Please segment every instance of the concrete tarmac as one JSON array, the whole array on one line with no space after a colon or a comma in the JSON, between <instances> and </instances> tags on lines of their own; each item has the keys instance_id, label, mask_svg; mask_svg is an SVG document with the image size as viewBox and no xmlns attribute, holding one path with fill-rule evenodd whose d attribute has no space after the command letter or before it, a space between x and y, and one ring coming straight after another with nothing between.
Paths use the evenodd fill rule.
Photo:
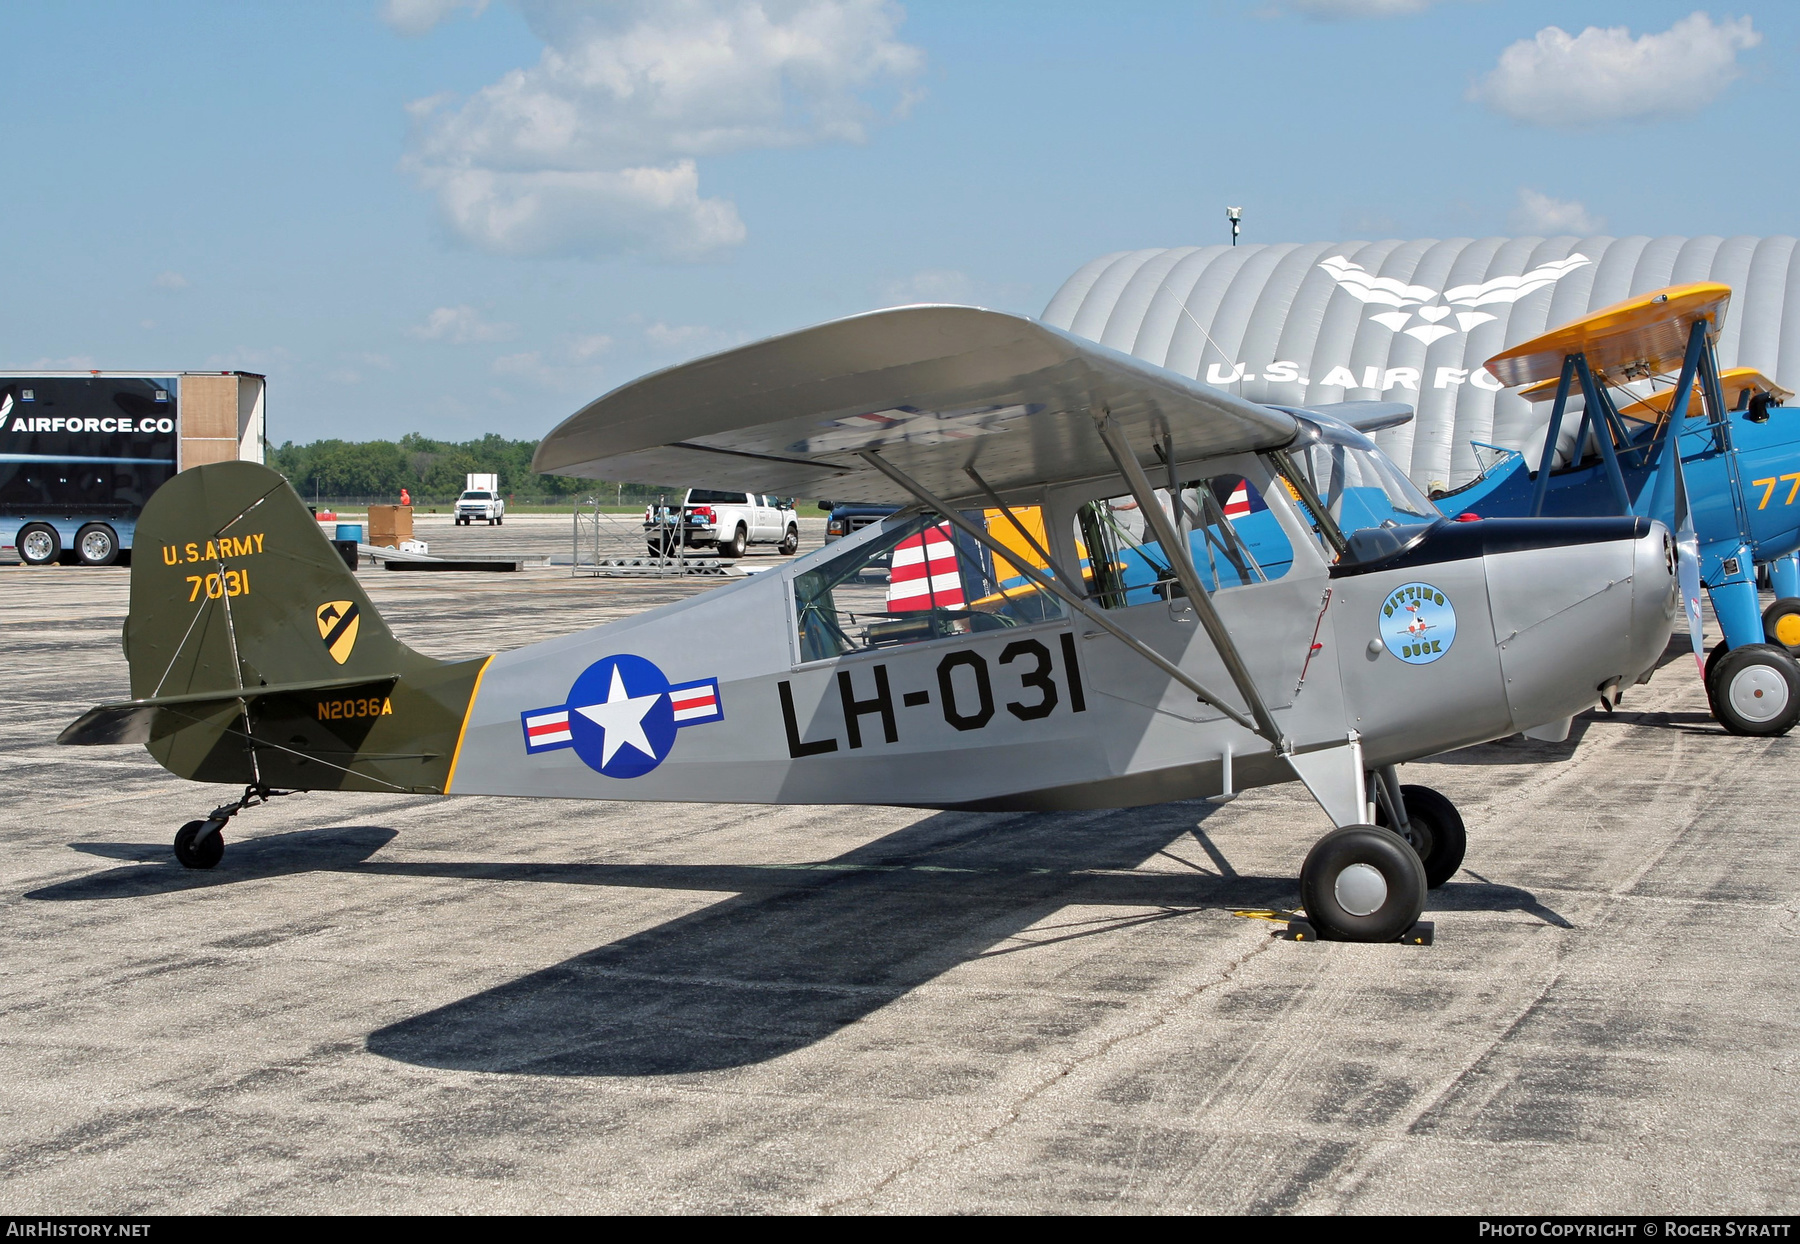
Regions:
<instances>
[{"instance_id":1,"label":"concrete tarmac","mask_svg":"<svg viewBox=\"0 0 1800 1244\"><path fill-rule=\"evenodd\" d=\"M1222 808L1192 802L1116 812L1017 815L307 794L236 819L219 869L188 873L169 854L173 830L231 794L165 775L140 748L57 748L54 734L88 705L124 696L125 570L0 568L0 636L11 656L0 727L0 938L0 1200L11 1213L720 1211L1793 1212L1800 1203L1799 868L1793 843L1796 741L1734 739L1714 726L1686 656L1557 746L1512 739L1403 769L1456 800L1469 825L1468 867L1429 901L1439 940L1432 948L1289 943L1248 910L1297 902L1294 871L1327 822L1297 785L1252 792ZM440 658L474 656L624 616L717 583L572 579L563 572L410 575L366 569L361 580L402 639ZM525 521L455 535L526 552Z\"/></svg>"}]
</instances>

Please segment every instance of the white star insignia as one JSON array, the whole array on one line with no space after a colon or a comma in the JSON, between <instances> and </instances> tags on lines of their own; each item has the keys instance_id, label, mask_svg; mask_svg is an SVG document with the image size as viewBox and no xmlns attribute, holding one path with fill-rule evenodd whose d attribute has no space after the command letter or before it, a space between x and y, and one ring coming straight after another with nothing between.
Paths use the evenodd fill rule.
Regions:
<instances>
[{"instance_id":1,"label":"white star insignia","mask_svg":"<svg viewBox=\"0 0 1800 1244\"><path fill-rule=\"evenodd\" d=\"M607 698L603 704L579 707L574 710L603 729L602 766L609 764L622 746L629 745L654 760L655 753L643 729L642 720L664 693L659 691L648 695L632 697L628 695L619 668L615 665Z\"/></svg>"}]
</instances>

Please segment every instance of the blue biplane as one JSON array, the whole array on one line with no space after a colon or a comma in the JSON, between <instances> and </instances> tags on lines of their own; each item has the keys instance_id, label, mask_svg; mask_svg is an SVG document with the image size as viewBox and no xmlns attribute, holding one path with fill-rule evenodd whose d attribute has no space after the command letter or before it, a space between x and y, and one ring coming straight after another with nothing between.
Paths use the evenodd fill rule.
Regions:
<instances>
[{"instance_id":1,"label":"blue biplane","mask_svg":"<svg viewBox=\"0 0 1800 1244\"><path fill-rule=\"evenodd\" d=\"M1390 547L1397 552L1445 518L1648 516L1676 531L1689 627L1714 716L1733 734L1785 735L1800 715L1800 427L1780 409L1790 394L1750 367L1720 371L1715 342L1732 292L1727 285L1703 283L1656 290L1597 311L1496 355L1487 370L1531 400L1553 400L1539 471L1530 471L1522 453L1506 449L1470 484L1427 501L1379 454L1365 434L1411 417L1409 408L1363 403L1291 411L1315 430L1314 446L1294 453L1302 473L1362 558ZM1205 571L1209 546L1254 561L1263 548L1258 499L1228 519L1218 497L1192 529L1196 563ZM1143 592L1162 577L1153 545L1124 557L1126 585ZM1699 601L1703 589L1710 599L1724 639L1705 656ZM1778 599L1761 609L1757 584L1760 567ZM1564 426L1577 401L1581 422L1571 438ZM1602 695L1610 709L1620 689ZM1557 467L1560 446L1568 463Z\"/></svg>"}]
</instances>

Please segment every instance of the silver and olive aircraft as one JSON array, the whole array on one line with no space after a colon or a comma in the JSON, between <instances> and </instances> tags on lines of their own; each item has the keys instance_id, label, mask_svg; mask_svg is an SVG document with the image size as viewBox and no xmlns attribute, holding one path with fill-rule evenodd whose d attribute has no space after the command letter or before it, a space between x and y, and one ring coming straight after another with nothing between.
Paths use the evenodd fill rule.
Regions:
<instances>
[{"instance_id":1,"label":"silver and olive aircraft","mask_svg":"<svg viewBox=\"0 0 1800 1244\"><path fill-rule=\"evenodd\" d=\"M1393 421L1392 407L1279 408L1252 403L1029 319L963 306L914 306L854 316L647 375L587 405L540 444L535 469L617 480L687 480L758 493L852 496L902 506L892 517L801 558L660 609L483 659L443 663L412 651L392 634L289 485L273 470L238 462L197 467L168 482L143 510L124 640L133 699L92 709L62 733L63 743L142 743L172 773L245 791L176 835L175 855L190 868L217 864L228 818L287 789L608 799L1055 810L1230 798L1246 787L1301 780L1333 825L1300 866L1301 903L1318 935L1366 942L1403 939L1464 856L1463 824L1442 794L1398 782L1397 764L1525 730L1566 735L1568 718L1652 670L1680 613L1674 541L1648 517L1446 521L1355 428ZM1333 489L1381 485L1401 519L1346 535L1332 519ZM1253 551L1233 526L1251 511L1266 525Z\"/></svg>"}]
</instances>

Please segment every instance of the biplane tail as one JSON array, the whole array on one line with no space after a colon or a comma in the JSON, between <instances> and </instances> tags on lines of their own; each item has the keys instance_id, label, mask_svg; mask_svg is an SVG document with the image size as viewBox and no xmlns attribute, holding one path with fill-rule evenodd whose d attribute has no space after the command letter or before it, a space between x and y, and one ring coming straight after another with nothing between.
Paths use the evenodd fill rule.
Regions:
<instances>
[{"instance_id":1,"label":"biplane tail","mask_svg":"<svg viewBox=\"0 0 1800 1244\"><path fill-rule=\"evenodd\" d=\"M415 652L395 638L318 524L282 476L257 464L227 461L183 471L155 493L137 523L124 647L130 671L131 701L95 707L61 733L63 744L143 742L164 767L184 778L270 787L439 793L447 788L468 704L485 661L441 662Z\"/></svg>"}]
</instances>

